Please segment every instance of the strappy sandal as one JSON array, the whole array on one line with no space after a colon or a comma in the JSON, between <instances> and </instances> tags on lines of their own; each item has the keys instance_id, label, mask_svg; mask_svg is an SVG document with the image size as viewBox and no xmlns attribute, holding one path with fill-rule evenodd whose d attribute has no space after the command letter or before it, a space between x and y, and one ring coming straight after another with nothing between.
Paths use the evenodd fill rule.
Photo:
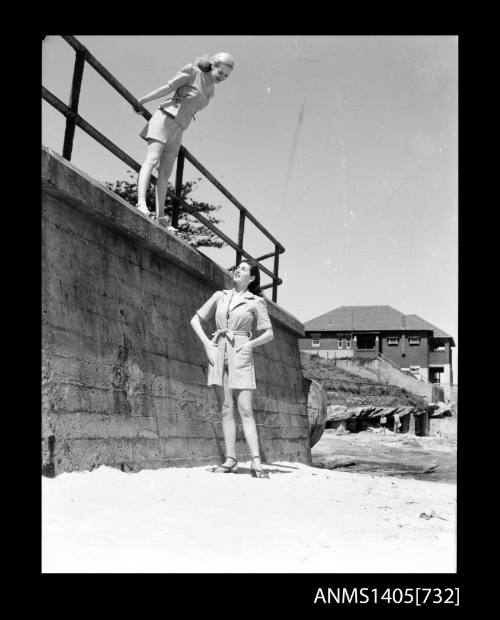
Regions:
<instances>
[{"instance_id":1,"label":"strappy sandal","mask_svg":"<svg viewBox=\"0 0 500 620\"><path fill-rule=\"evenodd\" d=\"M234 464L230 466L224 465L220 465L216 467L216 468L211 471L214 473L237 473L238 467L238 462L236 458L227 455L226 460L230 459L230 460L234 461Z\"/></svg>"},{"instance_id":2,"label":"strappy sandal","mask_svg":"<svg viewBox=\"0 0 500 620\"><path fill-rule=\"evenodd\" d=\"M149 210L146 205L145 209L143 208L138 204L137 203L136 207L138 211L144 215L148 216L148 217L152 218L156 216L156 213Z\"/></svg>"},{"instance_id":3,"label":"strappy sandal","mask_svg":"<svg viewBox=\"0 0 500 620\"><path fill-rule=\"evenodd\" d=\"M251 472L251 476L262 479L268 479L270 478L267 472L263 470L254 469L253 462L252 463L250 468ZM256 458L260 458L260 456L254 456L253 458L252 456L252 461Z\"/></svg>"}]
</instances>

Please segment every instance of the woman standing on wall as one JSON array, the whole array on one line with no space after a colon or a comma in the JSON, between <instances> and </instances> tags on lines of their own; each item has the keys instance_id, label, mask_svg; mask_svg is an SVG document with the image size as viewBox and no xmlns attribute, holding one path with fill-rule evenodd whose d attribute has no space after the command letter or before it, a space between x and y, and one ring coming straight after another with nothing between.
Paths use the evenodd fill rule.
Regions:
<instances>
[{"instance_id":1,"label":"woman standing on wall","mask_svg":"<svg viewBox=\"0 0 500 620\"><path fill-rule=\"evenodd\" d=\"M251 471L252 475L258 478L269 478L268 474L263 470L260 459L257 431L252 406L252 390L256 389L252 349L274 339L265 299L261 297L260 282L260 273L257 265L243 259L235 270L233 275L234 289L215 292L209 299L196 313L191 321L192 327L204 345L209 364L208 371L208 385L214 385L218 402L222 412L222 423L226 452L226 461L214 471L222 473L236 473L238 466L235 450L236 446L236 432L233 396L236 396L238 411L241 417L244 434L252 456ZM207 336L200 321L206 321L215 314L216 329L211 341ZM260 336L252 340L251 328L255 318L256 330L265 330Z\"/></svg>"},{"instance_id":2,"label":"woman standing on wall","mask_svg":"<svg viewBox=\"0 0 500 620\"><path fill-rule=\"evenodd\" d=\"M158 166L158 176L155 192L156 212L159 213L164 206L167 192L169 178L182 141L182 136L197 112L207 106L214 93L214 85L227 79L234 67L234 60L230 54L222 52L214 55L211 59L200 58L184 67L165 85L140 98L139 102L143 104L168 95L174 91L174 95L162 101L144 129L140 134L148 143L146 158L139 173L138 182L138 209L146 215L150 214L146 204L146 195L153 169Z\"/></svg>"}]
</instances>

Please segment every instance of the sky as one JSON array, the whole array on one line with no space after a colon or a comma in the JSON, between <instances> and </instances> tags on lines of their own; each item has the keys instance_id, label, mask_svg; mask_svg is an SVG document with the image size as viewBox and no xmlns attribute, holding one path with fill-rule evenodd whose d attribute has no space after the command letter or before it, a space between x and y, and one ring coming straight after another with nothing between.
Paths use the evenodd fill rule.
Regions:
<instances>
[{"instance_id":1,"label":"sky","mask_svg":"<svg viewBox=\"0 0 500 620\"><path fill-rule=\"evenodd\" d=\"M183 66L200 55L226 51L235 57L235 69L226 81L216 86L215 97L184 133L183 144L286 248L279 261L282 284L278 290L278 304L303 322L344 305L389 305L404 313L418 315L458 339L458 36L157 36L75 35L89 50L134 96L140 97L165 84ZM79 111L82 117L140 163L145 157L145 143L138 135L146 122L87 64L84 71ZM75 52L59 35L48 35L42 43L42 84L67 104L69 100ZM99 181L129 180L127 166L77 128L71 162ZM205 178L196 187L191 197L220 206L221 230L236 242L239 211ZM61 154L65 122L61 114L42 101L42 143ZM274 250L272 243L247 221L244 248L254 257ZM228 248L201 250L225 268L234 264L235 250ZM186 161L185 180L197 180L202 175ZM150 113L156 109L159 100L145 104ZM452 361L457 381L457 348ZM271 258L265 264L272 270Z\"/></svg>"}]
</instances>

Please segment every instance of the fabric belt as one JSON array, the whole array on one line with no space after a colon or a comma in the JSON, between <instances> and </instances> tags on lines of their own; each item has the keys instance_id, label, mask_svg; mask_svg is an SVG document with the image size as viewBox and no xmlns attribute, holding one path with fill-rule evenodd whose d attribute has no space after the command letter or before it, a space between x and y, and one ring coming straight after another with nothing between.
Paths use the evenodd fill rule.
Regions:
<instances>
[{"instance_id":1,"label":"fabric belt","mask_svg":"<svg viewBox=\"0 0 500 620\"><path fill-rule=\"evenodd\" d=\"M171 113L167 112L164 108L160 106L159 109L163 114L175 120L175 118Z\"/></svg>"},{"instance_id":2,"label":"fabric belt","mask_svg":"<svg viewBox=\"0 0 500 620\"><path fill-rule=\"evenodd\" d=\"M217 329L212 335L212 342L215 346L221 337L225 337L230 342L234 345L234 336L241 335L249 336L251 339L252 332L244 331L234 331L227 329Z\"/></svg>"},{"instance_id":3,"label":"fabric belt","mask_svg":"<svg viewBox=\"0 0 500 620\"><path fill-rule=\"evenodd\" d=\"M163 105L172 104L178 109L185 98L173 97L163 103L159 108L163 113L171 118L175 119L174 115L164 110ZM192 118L195 122L196 118L194 112L192 115Z\"/></svg>"},{"instance_id":4,"label":"fabric belt","mask_svg":"<svg viewBox=\"0 0 500 620\"><path fill-rule=\"evenodd\" d=\"M163 107L160 106L159 109L163 114L175 120L176 120L174 115L173 115L169 112L165 111ZM196 119L194 114L192 114L192 118L195 122ZM176 107L179 107L178 103L177 105L176 103Z\"/></svg>"}]
</instances>

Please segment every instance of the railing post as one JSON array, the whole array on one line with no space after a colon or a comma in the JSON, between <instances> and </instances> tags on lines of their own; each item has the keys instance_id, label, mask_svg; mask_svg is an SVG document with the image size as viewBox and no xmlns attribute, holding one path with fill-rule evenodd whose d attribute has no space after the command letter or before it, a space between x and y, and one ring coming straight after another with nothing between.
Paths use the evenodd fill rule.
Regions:
<instances>
[{"instance_id":1,"label":"railing post","mask_svg":"<svg viewBox=\"0 0 500 620\"><path fill-rule=\"evenodd\" d=\"M238 244L239 248L243 248L244 233L245 219L245 211L241 210L240 211L239 223L238 240ZM242 256L241 250L236 250L236 266L240 263Z\"/></svg>"},{"instance_id":2,"label":"railing post","mask_svg":"<svg viewBox=\"0 0 500 620\"><path fill-rule=\"evenodd\" d=\"M78 110L80 92L85 61L85 51L77 51L76 53L72 84L69 107L76 114ZM63 148L63 157L69 161L71 160L76 121L76 117L67 117Z\"/></svg>"},{"instance_id":3,"label":"railing post","mask_svg":"<svg viewBox=\"0 0 500 620\"><path fill-rule=\"evenodd\" d=\"M279 268L279 245L275 244L274 267L274 271L273 269L274 275L273 283L272 300L273 302L277 302L277 294L278 284L277 284Z\"/></svg>"},{"instance_id":4,"label":"railing post","mask_svg":"<svg viewBox=\"0 0 500 620\"><path fill-rule=\"evenodd\" d=\"M184 154L182 147L179 151L177 158L176 174L175 191L176 197L173 203L172 215L171 222L172 227L177 228L178 226L178 222L180 205L180 201L182 196L183 182Z\"/></svg>"}]
</instances>

